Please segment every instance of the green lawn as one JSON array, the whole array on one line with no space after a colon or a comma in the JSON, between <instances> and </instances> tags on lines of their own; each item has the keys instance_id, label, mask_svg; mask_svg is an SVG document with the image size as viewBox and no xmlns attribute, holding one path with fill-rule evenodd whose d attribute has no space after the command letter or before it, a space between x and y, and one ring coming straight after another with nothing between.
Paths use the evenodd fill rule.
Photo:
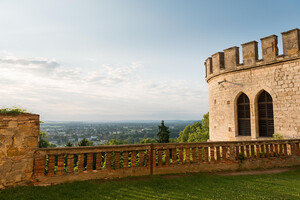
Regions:
<instances>
[{"instance_id":1,"label":"green lawn","mask_svg":"<svg viewBox=\"0 0 300 200\"><path fill-rule=\"evenodd\" d=\"M300 169L290 171L278 174L266 175L252 175L230 176L225 176L206 174L192 174L180 177L173 175L176 177L164 176L150 176L107 181L91 181L77 182L46 187L18 187L0 191L0 199L7 200L29 199L36 200L41 199L45 200L72 199L95 199L99 200L106 199L231 199L300 199Z\"/></svg>"}]
</instances>

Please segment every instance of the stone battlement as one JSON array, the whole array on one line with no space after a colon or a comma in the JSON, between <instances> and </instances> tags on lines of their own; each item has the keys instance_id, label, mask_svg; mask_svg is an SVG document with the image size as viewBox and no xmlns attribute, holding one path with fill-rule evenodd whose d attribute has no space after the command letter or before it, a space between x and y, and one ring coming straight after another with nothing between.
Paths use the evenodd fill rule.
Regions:
<instances>
[{"instance_id":1,"label":"stone battlement","mask_svg":"<svg viewBox=\"0 0 300 200\"><path fill-rule=\"evenodd\" d=\"M226 49L222 52L218 52L214 54L210 57L206 59L205 63L206 73L206 81L208 82L211 78L219 75L236 71L250 69L248 68L260 67L271 64L286 61L292 60L296 58L300 58L300 30L297 28L282 33L283 51L283 55L278 55L278 40L276 35L271 35L260 39L261 41L262 55L262 59L258 59L258 41L253 41L242 44L243 63L240 63L239 52L239 47L234 46Z\"/></svg>"}]
</instances>

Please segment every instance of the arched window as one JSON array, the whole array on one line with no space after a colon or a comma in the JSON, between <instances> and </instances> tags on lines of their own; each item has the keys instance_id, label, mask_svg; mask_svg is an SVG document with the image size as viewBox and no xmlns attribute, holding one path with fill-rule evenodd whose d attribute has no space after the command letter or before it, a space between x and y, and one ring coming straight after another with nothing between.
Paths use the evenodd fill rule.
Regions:
<instances>
[{"instance_id":1,"label":"arched window","mask_svg":"<svg viewBox=\"0 0 300 200\"><path fill-rule=\"evenodd\" d=\"M237 101L237 107L238 113L237 111L238 117L238 135L245 136L251 136L251 132L250 115L250 104L248 96L246 94L242 93L239 97Z\"/></svg>"},{"instance_id":2,"label":"arched window","mask_svg":"<svg viewBox=\"0 0 300 200\"><path fill-rule=\"evenodd\" d=\"M259 136L264 137L272 137L272 136L274 133L274 127L273 108L273 104L271 95L268 92L264 91L263 91L258 98L258 107L259 127Z\"/></svg>"}]
</instances>

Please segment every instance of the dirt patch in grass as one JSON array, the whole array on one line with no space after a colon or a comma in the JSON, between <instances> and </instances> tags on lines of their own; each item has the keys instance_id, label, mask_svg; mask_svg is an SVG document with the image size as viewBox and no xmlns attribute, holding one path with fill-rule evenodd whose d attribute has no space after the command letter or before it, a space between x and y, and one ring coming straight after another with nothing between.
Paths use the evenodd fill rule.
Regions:
<instances>
[{"instance_id":1,"label":"dirt patch in grass","mask_svg":"<svg viewBox=\"0 0 300 200\"><path fill-rule=\"evenodd\" d=\"M299 168L277 168L279 169L274 169L260 170L244 171L227 172L221 172L215 173L213 174L224 176L231 176L248 175L255 175L272 174L276 174L281 173L298 169Z\"/></svg>"}]
</instances>

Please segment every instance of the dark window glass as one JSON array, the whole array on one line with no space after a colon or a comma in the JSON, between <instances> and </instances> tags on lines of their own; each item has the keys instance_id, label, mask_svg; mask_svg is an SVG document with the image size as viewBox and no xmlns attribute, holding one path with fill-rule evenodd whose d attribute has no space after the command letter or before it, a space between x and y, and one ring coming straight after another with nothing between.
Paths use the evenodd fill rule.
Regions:
<instances>
[{"instance_id":1,"label":"dark window glass","mask_svg":"<svg viewBox=\"0 0 300 200\"><path fill-rule=\"evenodd\" d=\"M265 91L261 93L258 99L258 105L259 125L259 135L263 137L272 137L272 136L274 133L274 128L273 109L273 104L271 95Z\"/></svg>"},{"instance_id":2,"label":"dark window glass","mask_svg":"<svg viewBox=\"0 0 300 200\"><path fill-rule=\"evenodd\" d=\"M238 117L238 134L242 136L251 136L251 132L250 113L250 103L249 99L246 94L245 95L244 93L240 95L237 102L237 106L238 112L237 111Z\"/></svg>"}]
</instances>

